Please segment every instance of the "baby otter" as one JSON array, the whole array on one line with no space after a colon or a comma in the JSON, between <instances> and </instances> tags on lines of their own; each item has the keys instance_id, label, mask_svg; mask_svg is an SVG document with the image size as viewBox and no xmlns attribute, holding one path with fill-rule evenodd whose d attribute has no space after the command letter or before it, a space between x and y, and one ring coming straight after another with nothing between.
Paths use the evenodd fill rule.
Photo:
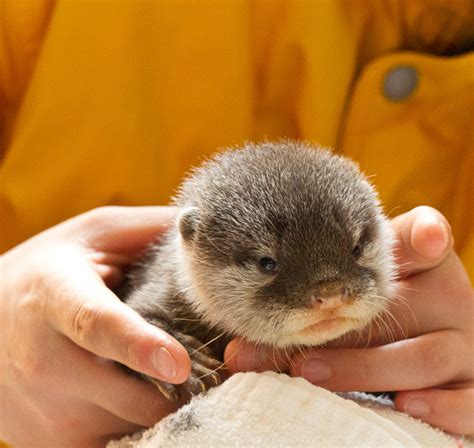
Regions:
<instances>
[{"instance_id":1,"label":"baby otter","mask_svg":"<svg viewBox=\"0 0 474 448\"><path fill-rule=\"evenodd\" d=\"M180 188L174 202L181 210L175 224L161 241L153 245L142 261L132 269L123 300L150 322L171 334L187 348L192 360L192 374L186 383L176 386L146 376L171 400L198 393L221 381L216 369L222 364L223 349L230 338L236 336L277 347L308 346L322 344L351 330L360 329L385 308L392 291L394 266L390 225L382 212L374 189L352 161L321 148L302 143L282 141L275 143L252 144L222 152L193 171Z\"/></svg>"}]
</instances>

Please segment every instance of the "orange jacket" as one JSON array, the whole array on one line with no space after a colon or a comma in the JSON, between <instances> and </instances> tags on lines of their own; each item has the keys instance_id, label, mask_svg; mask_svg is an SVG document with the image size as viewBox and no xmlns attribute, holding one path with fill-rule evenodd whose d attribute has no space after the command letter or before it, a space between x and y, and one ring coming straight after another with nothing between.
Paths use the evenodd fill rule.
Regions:
<instances>
[{"instance_id":1,"label":"orange jacket","mask_svg":"<svg viewBox=\"0 0 474 448\"><path fill-rule=\"evenodd\" d=\"M179 1L72 1L0 0L0 253L41 230L80 212L104 204L166 204L186 170L219 147L237 144L246 139L286 137L302 138L329 146L359 161L378 189L387 211L393 216L423 203L441 209L451 223L460 255L474 278L473 159L474 56L467 47L473 40L474 24L469 0L301 1L251 1L231 0L211 2Z\"/></svg>"}]
</instances>

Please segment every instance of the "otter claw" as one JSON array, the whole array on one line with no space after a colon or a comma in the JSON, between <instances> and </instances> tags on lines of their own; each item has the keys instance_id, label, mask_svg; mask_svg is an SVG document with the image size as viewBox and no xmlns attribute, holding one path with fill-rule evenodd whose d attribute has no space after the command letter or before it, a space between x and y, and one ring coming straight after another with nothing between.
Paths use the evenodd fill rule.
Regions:
<instances>
[{"instance_id":1,"label":"otter claw","mask_svg":"<svg viewBox=\"0 0 474 448\"><path fill-rule=\"evenodd\" d=\"M219 375L214 373L214 374L211 375L211 377L214 382L216 386L220 384L220 377Z\"/></svg>"},{"instance_id":2,"label":"otter claw","mask_svg":"<svg viewBox=\"0 0 474 448\"><path fill-rule=\"evenodd\" d=\"M175 385L161 381L151 377L147 377L148 381L155 385L160 392L170 401L178 401L180 397L179 389Z\"/></svg>"}]
</instances>

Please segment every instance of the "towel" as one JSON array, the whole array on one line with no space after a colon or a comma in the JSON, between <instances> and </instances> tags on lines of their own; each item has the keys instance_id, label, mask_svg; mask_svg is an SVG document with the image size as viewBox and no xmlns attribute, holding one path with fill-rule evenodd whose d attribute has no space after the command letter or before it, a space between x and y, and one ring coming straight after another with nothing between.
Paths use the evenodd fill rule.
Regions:
<instances>
[{"instance_id":1,"label":"towel","mask_svg":"<svg viewBox=\"0 0 474 448\"><path fill-rule=\"evenodd\" d=\"M390 405L390 401L363 394L352 393L341 396L310 384L302 378L295 378L272 372L258 373L248 372L234 375L220 386L195 397L178 411L159 422L149 430L108 443L107 448L237 447L304 447L308 446L325 448L344 447L411 447L445 447L449 448L474 447L472 442L445 433L407 415L395 411Z\"/></svg>"}]
</instances>

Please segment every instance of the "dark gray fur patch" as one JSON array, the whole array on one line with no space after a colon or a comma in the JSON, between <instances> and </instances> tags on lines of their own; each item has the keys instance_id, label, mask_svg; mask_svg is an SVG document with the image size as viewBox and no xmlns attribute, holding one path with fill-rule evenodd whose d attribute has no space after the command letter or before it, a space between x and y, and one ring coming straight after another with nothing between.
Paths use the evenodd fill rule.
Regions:
<instances>
[{"instance_id":1,"label":"dark gray fur patch","mask_svg":"<svg viewBox=\"0 0 474 448\"><path fill-rule=\"evenodd\" d=\"M167 422L167 427L169 428L168 433L171 436L178 435L176 434L200 428L200 423L196 419L196 415L193 407L191 403L190 405L184 407L170 417L170 418Z\"/></svg>"}]
</instances>

